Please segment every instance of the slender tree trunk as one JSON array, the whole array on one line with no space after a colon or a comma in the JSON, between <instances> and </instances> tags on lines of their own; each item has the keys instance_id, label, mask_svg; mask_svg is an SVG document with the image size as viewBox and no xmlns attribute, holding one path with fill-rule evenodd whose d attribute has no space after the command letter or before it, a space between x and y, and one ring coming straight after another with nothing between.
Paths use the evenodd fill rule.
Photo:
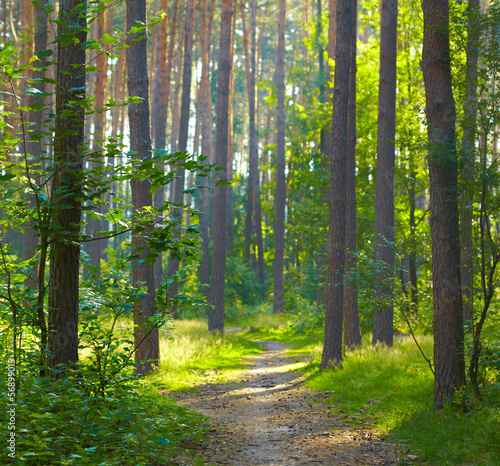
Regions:
<instances>
[{"instance_id":1,"label":"slender tree trunk","mask_svg":"<svg viewBox=\"0 0 500 466\"><path fill-rule=\"evenodd\" d=\"M250 260L250 253L252 238L253 223L252 219L254 211L254 194L255 186L258 181L258 151L256 143L256 103L255 99L256 95L255 87L256 83L256 0L252 0L252 15L251 38L251 51L250 64L251 68L250 73L250 86L248 93L249 99L249 171L247 189L247 203L245 227L245 259L249 264Z\"/></svg>"},{"instance_id":2,"label":"slender tree trunk","mask_svg":"<svg viewBox=\"0 0 500 466\"><path fill-rule=\"evenodd\" d=\"M284 247L286 191L285 166L285 35L286 13L286 0L279 0L278 39L276 70L277 92L277 169L276 173L277 179L275 229L274 233L275 239L274 280L273 313L280 313L284 312Z\"/></svg>"},{"instance_id":3,"label":"slender tree trunk","mask_svg":"<svg viewBox=\"0 0 500 466\"><path fill-rule=\"evenodd\" d=\"M100 51L95 61L97 69L94 74L95 90L94 94L95 98L95 105L93 141L93 151L92 158L89 162L89 169L94 170L104 166L104 158L102 150L105 144L105 113L100 109L104 109L106 84L108 82L107 71L107 56ZM90 257L90 265L97 268L97 279L100 275L100 261L103 254L103 240L89 241L86 246ZM99 230L103 230L103 223L101 219L88 216L87 233L93 238L99 237ZM96 22L95 32L96 40L102 42L104 32L108 32L105 27L107 21L101 20ZM100 214L104 213L103 205L93 203L93 209ZM107 10L104 14L108 14Z\"/></svg>"},{"instance_id":4,"label":"slender tree trunk","mask_svg":"<svg viewBox=\"0 0 500 466\"><path fill-rule=\"evenodd\" d=\"M67 365L75 365L78 360L78 320L79 262L80 258L79 233L79 223L81 219L81 204L79 199L81 191L80 177L82 168L84 136L83 132L84 116L84 107L73 103L83 99L85 94L81 91L85 86L85 49L79 45L86 41L86 18L78 12L85 7L85 2L74 0L60 0L58 36L67 33L75 34L77 40L63 47L59 41L59 48L57 74L56 115L54 146L54 160L55 164L52 185L52 195L55 213L51 223L58 226L64 235L64 241L59 238L51 242L50 283L48 302L49 313L48 320L48 349L50 353L48 364L53 368L60 364ZM62 376L65 372L53 372L56 378ZM64 205L65 209L58 209L56 205Z\"/></svg>"},{"instance_id":5,"label":"slender tree trunk","mask_svg":"<svg viewBox=\"0 0 500 466\"><path fill-rule=\"evenodd\" d=\"M325 304L326 291L325 280L327 262L326 257L326 252L327 246L326 241L320 241L317 257L317 269L318 281L316 293L316 304L319 309ZM329 0L329 5L328 56L330 60L335 60L336 34L336 18L337 0ZM325 171L330 169L330 162L328 159L332 151L332 130L331 121L328 122L322 132L321 141L322 166ZM334 69L327 63L326 72L326 78L328 82L333 81L334 75ZM325 98L327 102L333 102L333 90L329 85L325 90L326 93ZM322 199L325 204L328 203L328 186L322 187Z\"/></svg>"},{"instance_id":6,"label":"slender tree trunk","mask_svg":"<svg viewBox=\"0 0 500 466\"><path fill-rule=\"evenodd\" d=\"M381 25L378 122L377 151L376 191L375 200L375 259L382 262L384 266L377 270L377 276L378 298L383 302L375 302L373 336L372 342L374 346L378 341L392 347L393 341L393 299L392 292L394 277L394 183L396 108L397 48L397 19L398 11L397 0L382 0L381 11Z\"/></svg>"},{"instance_id":7,"label":"slender tree trunk","mask_svg":"<svg viewBox=\"0 0 500 466\"><path fill-rule=\"evenodd\" d=\"M228 111L230 78L232 65L231 60L231 38L232 0L222 0L220 47L219 57L218 96L216 131L216 164L222 168L220 175L221 180L225 180L227 176L228 130ZM224 333L224 303L226 248L226 223L227 193L226 186L218 184L215 188L213 207L214 215L214 230L213 263L211 277L211 286L210 301L213 307L209 310L208 330Z\"/></svg>"},{"instance_id":8,"label":"slender tree trunk","mask_svg":"<svg viewBox=\"0 0 500 466\"><path fill-rule=\"evenodd\" d=\"M353 23L353 0L338 0L337 5L337 31L334 93L333 102L331 162L330 209L327 260L328 266L327 273L325 327L323 352L320 367L324 369L331 367L342 367L343 290L345 259L346 196L346 175L349 96L351 52L351 38Z\"/></svg>"},{"instance_id":9,"label":"slender tree trunk","mask_svg":"<svg viewBox=\"0 0 500 466\"><path fill-rule=\"evenodd\" d=\"M177 150L186 152L188 139L191 96L192 60L194 17L194 0L188 0L186 8L185 27L185 38L182 89L181 108L178 145ZM184 200L185 170L182 166L176 169L176 177L174 187L174 204L183 204ZM180 239L183 220L183 209L180 207L176 207L173 214L178 224L176 233ZM172 258L169 264L169 278L179 271L180 264L178 259ZM175 296L179 291L179 281L175 279L169 287L169 294ZM177 306L172 306L172 316L177 319Z\"/></svg>"},{"instance_id":10,"label":"slender tree trunk","mask_svg":"<svg viewBox=\"0 0 500 466\"><path fill-rule=\"evenodd\" d=\"M416 230L417 226L415 217L416 205L416 174L414 157L413 152L410 151L410 187L408 192L410 208L409 216L410 226L410 240L409 263L409 270L410 280L412 309L415 315L418 313L418 288L417 265L417 249Z\"/></svg>"},{"instance_id":11,"label":"slender tree trunk","mask_svg":"<svg viewBox=\"0 0 500 466\"><path fill-rule=\"evenodd\" d=\"M463 135L463 148L461 164L460 211L461 279L464 321L471 328L473 321L473 236L472 225L473 207L472 203L474 175L477 99L477 81L480 31L479 24L480 5L479 0L468 0L468 32L467 43L466 92L464 108Z\"/></svg>"},{"instance_id":12,"label":"slender tree trunk","mask_svg":"<svg viewBox=\"0 0 500 466\"><path fill-rule=\"evenodd\" d=\"M40 57L35 62L37 69L33 73L33 78L39 81L30 85L37 88L40 93L44 93L46 88L45 82L42 81L45 76L46 56L40 53L47 49L47 39L48 35L47 30L47 16L43 11L43 6L35 6L35 27L34 54ZM33 160L32 165L38 163L42 154L42 142L38 139L43 136L44 109L37 110L39 111L31 110L27 119L31 122L32 137L34 140L27 141L27 151ZM31 259L36 253L36 249L39 243L39 238L35 235L35 231L32 227L28 225L25 230L25 248L24 255L25 259ZM37 266L33 270L33 274L26 284L34 289L37 289ZM29 104L35 106L44 104L43 100L35 95L30 96ZM36 206L36 200L33 195L29 201L30 208ZM40 180L36 177L31 181L38 185Z\"/></svg>"},{"instance_id":13,"label":"slender tree trunk","mask_svg":"<svg viewBox=\"0 0 500 466\"><path fill-rule=\"evenodd\" d=\"M170 139L171 152L176 152L178 149L178 143L180 120L179 97L181 89L181 85L183 48L181 44L179 44L176 53L176 57L175 86L172 98L172 119ZM174 196L175 186L172 190L171 196L173 201ZM178 24L180 28L182 23Z\"/></svg>"},{"instance_id":14,"label":"slender tree trunk","mask_svg":"<svg viewBox=\"0 0 500 466\"><path fill-rule=\"evenodd\" d=\"M460 279L460 254L458 220L457 187L457 160L455 128L456 113L452 89L450 62L449 29L449 11L448 0L423 0L424 32L422 66L426 96L426 112L428 124L430 189L430 214L432 245L434 320L434 368L435 372L434 399L438 408L442 408L446 399L465 383L464 345L463 318Z\"/></svg>"},{"instance_id":15,"label":"slender tree trunk","mask_svg":"<svg viewBox=\"0 0 500 466\"><path fill-rule=\"evenodd\" d=\"M233 181L234 141L234 133L233 129L234 115L234 74L232 69L231 71L228 110L229 110L228 121L228 170L227 175L229 181ZM228 185L227 190L227 250L231 252L233 241L233 221L234 217L233 212L234 194L232 185ZM231 38L231 55L230 62L234 63L235 34L235 30L237 15L237 0L234 0L233 9L232 29Z\"/></svg>"},{"instance_id":16,"label":"slender tree trunk","mask_svg":"<svg viewBox=\"0 0 500 466\"><path fill-rule=\"evenodd\" d=\"M209 27L207 19L207 10L206 0L201 0L201 15L200 20L202 51L202 72L201 81L202 111L202 155L206 157L210 160L212 157L211 135L212 131L212 104L210 91L209 70L209 55L211 39L209 35ZM201 285L206 287L203 289L208 293L208 286L210 282L210 262L209 239L209 193L208 189L200 189L200 200L201 210L203 214L200 220L200 224L202 247L201 278ZM202 186L208 186L208 178L203 178L199 181ZM216 0L212 0L213 5Z\"/></svg>"},{"instance_id":17,"label":"slender tree trunk","mask_svg":"<svg viewBox=\"0 0 500 466\"><path fill-rule=\"evenodd\" d=\"M161 25L159 50L157 52L159 62L158 77L156 81L155 94L155 99L157 111L152 127L154 131L155 148L159 150L164 150L166 146L166 132L171 84L171 78L177 21L179 0L175 0L173 7L172 16L170 24L168 50L167 49L167 23L165 19ZM163 277L162 267L163 257L161 253L155 262L155 282L158 287L162 283ZM163 187L154 192L154 205L158 208L164 204L166 191ZM166 0L161 0L162 9L166 12L168 4Z\"/></svg>"},{"instance_id":18,"label":"slender tree trunk","mask_svg":"<svg viewBox=\"0 0 500 466\"><path fill-rule=\"evenodd\" d=\"M145 159L151 157L151 142L150 135L147 62L147 40L145 31L129 35L130 39L144 38L140 40L133 40L129 41L127 52L127 73L128 95L140 97L142 102L136 104L129 104L128 113L130 132L130 148L136 158ZM153 370L153 365L157 366L159 362L159 337L157 327L153 327L149 320L155 313L154 309L156 294L154 278L154 264L135 264L132 268L132 279L134 287L138 287L141 283L146 283L147 291L145 298L134 308L134 337L136 369L136 373L146 373ZM152 205L153 200L149 190L151 183L147 180L141 180L135 178L131 181L133 212L133 219L138 222L141 217L141 212ZM127 24L130 28L138 22L146 23L146 0L126 0ZM137 253L141 260L149 254L149 249L145 240L140 233L133 233L132 239L133 251L142 251ZM152 225L144 225L149 229Z\"/></svg>"},{"instance_id":19,"label":"slender tree trunk","mask_svg":"<svg viewBox=\"0 0 500 466\"><path fill-rule=\"evenodd\" d=\"M357 0L353 0L353 6L351 40L351 53L349 93L349 107L348 120L346 176L346 236L345 240L346 252L346 270L356 270L357 266L356 252L357 248L356 207L356 77L357 73L356 58L357 18ZM361 345L360 319L358 309L358 301L357 282L353 283L346 282L344 286L343 311L344 325L344 347L351 349Z\"/></svg>"}]
</instances>

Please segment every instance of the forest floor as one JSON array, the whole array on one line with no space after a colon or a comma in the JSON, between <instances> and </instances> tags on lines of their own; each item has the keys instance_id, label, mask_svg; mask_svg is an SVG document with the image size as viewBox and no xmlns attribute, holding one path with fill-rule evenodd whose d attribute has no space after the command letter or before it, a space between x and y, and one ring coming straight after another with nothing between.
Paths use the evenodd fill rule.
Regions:
<instances>
[{"instance_id":1,"label":"forest floor","mask_svg":"<svg viewBox=\"0 0 500 466\"><path fill-rule=\"evenodd\" d=\"M297 357L291 358L286 356L286 344L270 341L255 341L266 351L249 360L247 368L242 371L233 383L208 383L200 388L197 393L170 393L166 395L176 398L179 404L202 413L217 425L208 434L208 440L191 448L204 457L207 465L227 464L234 465L301 465L306 464L329 465L386 465L418 463L417 457L406 454L404 448L380 438L371 426L368 418L361 412L359 416L350 416L335 409L334 405L327 402L330 392L317 392L303 387L304 378L298 371L291 371L292 364L297 362ZM172 464L186 465L198 464L186 457Z\"/></svg>"}]
</instances>

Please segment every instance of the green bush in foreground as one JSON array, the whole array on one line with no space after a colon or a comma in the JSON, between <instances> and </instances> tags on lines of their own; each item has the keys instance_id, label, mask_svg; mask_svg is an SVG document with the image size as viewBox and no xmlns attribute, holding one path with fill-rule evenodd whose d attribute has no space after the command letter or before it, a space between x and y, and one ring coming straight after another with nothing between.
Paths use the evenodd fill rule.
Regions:
<instances>
[{"instance_id":1,"label":"green bush in foreground","mask_svg":"<svg viewBox=\"0 0 500 466\"><path fill-rule=\"evenodd\" d=\"M16 419L16 464L27 465L132 465L169 464L175 456L200 440L207 428L207 418L177 406L173 402L146 389L136 379L133 388L131 384L117 386L104 397L89 397L70 379L55 381L39 378L33 378L24 381L17 394ZM2 448L0 464L10 464L6 448Z\"/></svg>"}]
</instances>

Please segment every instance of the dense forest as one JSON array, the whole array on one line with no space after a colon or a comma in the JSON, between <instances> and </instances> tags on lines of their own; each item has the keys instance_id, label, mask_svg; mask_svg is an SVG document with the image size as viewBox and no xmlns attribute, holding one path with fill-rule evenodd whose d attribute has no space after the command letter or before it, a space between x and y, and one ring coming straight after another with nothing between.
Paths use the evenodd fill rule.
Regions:
<instances>
[{"instance_id":1,"label":"dense forest","mask_svg":"<svg viewBox=\"0 0 500 466\"><path fill-rule=\"evenodd\" d=\"M476 0L373 1L369 0L220 0L67 0L51 1L2 0L0 27L0 337L2 394L2 464L212 464L199 447L210 439L211 420L175 402L171 392L196 390L219 382L234 383L234 372L245 368L244 357L271 350L269 340L290 344L306 387L330 395L324 409L333 416L369 416L370 427L406 445L428 464L500 464L500 319L498 297L500 250L498 136L500 117L496 78L500 71L500 4ZM232 464L262 464L234 459ZM462 430L448 431L451 424L460 424ZM353 458L342 464L365 464Z\"/></svg>"}]
</instances>

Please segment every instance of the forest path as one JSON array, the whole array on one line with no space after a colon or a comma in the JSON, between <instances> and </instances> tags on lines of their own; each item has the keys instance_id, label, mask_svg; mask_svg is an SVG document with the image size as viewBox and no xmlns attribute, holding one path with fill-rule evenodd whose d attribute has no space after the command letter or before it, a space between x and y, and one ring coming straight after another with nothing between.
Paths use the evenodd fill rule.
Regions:
<instances>
[{"instance_id":1,"label":"forest path","mask_svg":"<svg viewBox=\"0 0 500 466\"><path fill-rule=\"evenodd\" d=\"M403 455L394 445L377 438L374 431L354 418L349 420L345 414L336 415L331 413L333 406L320 402L329 396L327 392L317 392L303 388L303 378L300 373L290 372L291 364L297 360L286 356L286 344L269 341L256 341L265 351L251 360L249 368L243 370L235 382L201 387L199 393L172 393L181 405L202 413L220 425L209 433L209 440L195 449L204 455L208 465L224 464L253 466L258 465L386 465L403 464ZM176 464L193 464L188 461ZM351 421L358 422L355 426Z\"/></svg>"}]
</instances>

